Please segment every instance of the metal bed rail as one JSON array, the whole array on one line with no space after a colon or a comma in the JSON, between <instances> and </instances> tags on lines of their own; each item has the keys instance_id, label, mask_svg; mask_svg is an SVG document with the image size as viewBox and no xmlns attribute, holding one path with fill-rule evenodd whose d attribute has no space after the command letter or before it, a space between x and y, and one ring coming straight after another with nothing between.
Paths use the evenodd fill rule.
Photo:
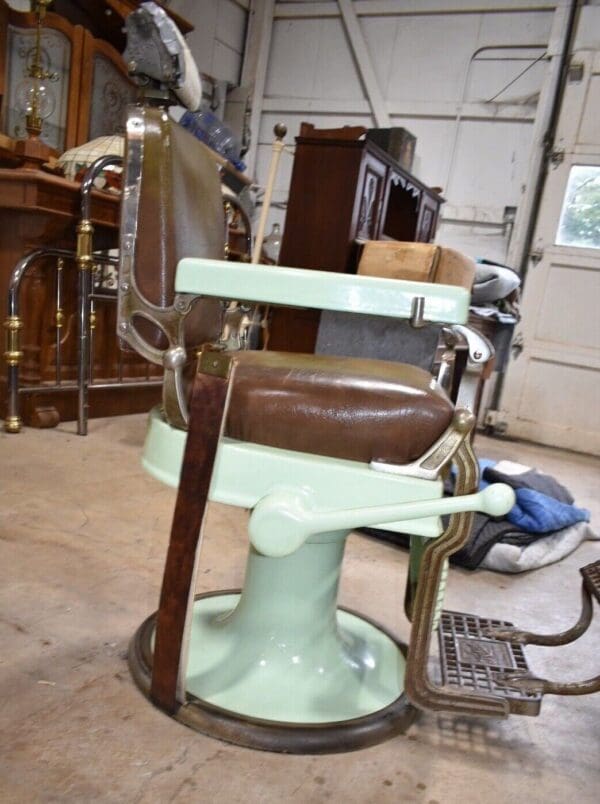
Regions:
<instances>
[{"instance_id":1,"label":"metal bed rail","mask_svg":"<svg viewBox=\"0 0 600 804\"><path fill-rule=\"evenodd\" d=\"M124 379L124 352L119 352L117 375L115 381L94 381L94 333L96 317L96 303L101 302L117 303L117 280L114 281L114 290L108 285L106 270L108 266L118 267L118 258L92 250L94 228L91 218L91 198L96 178L107 166L122 166L123 158L117 155L106 155L95 160L87 170L81 185L80 219L77 226L77 251L54 248L40 248L23 257L13 269L9 283L8 304L8 316L4 323L6 331L6 350L4 355L7 366L7 413L4 425L7 433L18 433L23 428L20 412L20 396L36 393L52 393L75 387L77 391L77 434L87 435L89 411L89 389L137 388L162 385L162 377L150 378L151 366L148 362L145 379ZM23 320L20 311L20 291L23 278L31 266L43 258L56 258L55 329L55 382L21 385L19 369L23 356L20 333L23 327ZM69 262L77 265L77 378L74 382L62 379L63 358L64 298L64 269Z\"/></svg>"},{"instance_id":2,"label":"metal bed rail","mask_svg":"<svg viewBox=\"0 0 600 804\"><path fill-rule=\"evenodd\" d=\"M118 266L118 257L96 253L85 270L89 282L82 283L80 270L77 303L77 377L75 381L63 378L64 330L66 324L64 306L64 275L69 266L77 263L77 253L64 249L40 248L20 259L11 274L8 297L8 315L4 323L6 331L6 350L4 355L7 366L7 413L4 424L7 433L18 433L22 430L21 399L25 395L62 392L71 388L77 389L77 434L86 436L89 416L89 389L102 390L120 388L137 389L147 387L159 387L162 383L162 377L151 378L150 372L153 367L148 362L144 378L128 378L124 377L125 353L120 349L118 355L117 376L114 380L103 378L94 379L94 335L98 303L117 304L116 290L106 287L109 275L106 268ZM23 278L40 259L56 258L55 308L54 313L55 373L54 382L42 382L35 384L22 384L20 374L20 367L24 355L21 343L23 320L21 313L20 294Z\"/></svg>"}]
</instances>

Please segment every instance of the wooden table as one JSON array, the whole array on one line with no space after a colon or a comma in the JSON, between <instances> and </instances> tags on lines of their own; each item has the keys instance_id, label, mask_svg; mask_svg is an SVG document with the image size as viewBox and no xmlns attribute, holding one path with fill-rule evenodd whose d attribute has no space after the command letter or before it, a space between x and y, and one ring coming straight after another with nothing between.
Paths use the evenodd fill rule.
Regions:
<instances>
[{"instance_id":1,"label":"wooden table","mask_svg":"<svg viewBox=\"0 0 600 804\"><path fill-rule=\"evenodd\" d=\"M45 246L74 249L76 240L75 228L79 217L79 184L41 171L18 168L0 169L0 309L6 312L9 278L18 260L33 249ZM22 346L21 381L22 385L54 384L56 377L56 314L55 301L56 273L53 261L41 260L26 274L21 286ZM116 332L116 307L113 301L98 306L94 334L94 379L105 381L116 380L120 353ZM60 392L27 394L22 399L21 414L25 423L35 426L52 426L63 420L76 419L76 389L72 386ZM145 411L159 401L160 388L125 388L95 389L90 387L90 416L97 417ZM77 373L77 340L76 309L77 267L72 263L64 265L63 326L61 330L62 353L61 380L72 383ZM119 197L106 193L94 192L92 203L92 220L95 227L94 248L116 247L119 221ZM128 354L125 360L125 377L144 379L149 365L136 354ZM4 417L6 397L6 374L0 377L0 412ZM161 367L151 366L150 376L161 377Z\"/></svg>"}]
</instances>

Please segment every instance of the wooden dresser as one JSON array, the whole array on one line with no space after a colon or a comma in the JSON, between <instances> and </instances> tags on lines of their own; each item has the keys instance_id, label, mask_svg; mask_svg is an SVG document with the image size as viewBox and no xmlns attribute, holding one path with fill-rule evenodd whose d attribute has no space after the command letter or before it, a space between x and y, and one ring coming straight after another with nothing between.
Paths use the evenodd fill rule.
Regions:
<instances>
[{"instance_id":1,"label":"wooden dresser","mask_svg":"<svg viewBox=\"0 0 600 804\"><path fill-rule=\"evenodd\" d=\"M386 239L429 242L434 237L443 198L402 168L392 157L368 140L315 136L301 136L296 139L296 149L289 196L285 228L279 263L286 266L341 272L355 272L360 241ZM276 350L310 352L314 351L320 312L300 309L280 308L273 313L269 348Z\"/></svg>"}]
</instances>

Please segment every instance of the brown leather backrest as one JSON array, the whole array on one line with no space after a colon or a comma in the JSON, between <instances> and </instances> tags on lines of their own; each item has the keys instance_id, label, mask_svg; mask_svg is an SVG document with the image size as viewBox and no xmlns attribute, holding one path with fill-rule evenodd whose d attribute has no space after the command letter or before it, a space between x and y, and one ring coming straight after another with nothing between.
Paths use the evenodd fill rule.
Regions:
<instances>
[{"instance_id":1,"label":"brown leather backrest","mask_svg":"<svg viewBox=\"0 0 600 804\"><path fill-rule=\"evenodd\" d=\"M223 258L225 243L225 221L220 180L216 165L207 148L160 109L147 108L142 111L144 121L133 276L137 289L146 301L163 310L172 307L175 295L175 275L178 262L185 257ZM218 337L221 322L219 301L206 298L195 305L185 324L185 341L190 346L213 340ZM158 348L167 348L166 340L156 326L147 321L139 321L135 326L140 334ZM141 109L135 108L130 113L139 117Z\"/></svg>"}]
</instances>

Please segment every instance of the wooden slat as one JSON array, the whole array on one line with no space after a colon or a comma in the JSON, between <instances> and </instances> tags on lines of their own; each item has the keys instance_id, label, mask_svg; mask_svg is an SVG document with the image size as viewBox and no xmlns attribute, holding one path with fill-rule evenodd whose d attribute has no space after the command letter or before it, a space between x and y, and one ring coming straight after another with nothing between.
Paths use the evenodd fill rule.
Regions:
<instances>
[{"instance_id":1,"label":"wooden slat","mask_svg":"<svg viewBox=\"0 0 600 804\"><path fill-rule=\"evenodd\" d=\"M190 406L190 421L164 574L159 607L157 615L151 691L151 697L158 706L172 714L184 700L184 681L186 645L185 637L194 594L194 578L202 524L205 516L212 473L226 405L228 380L221 377L198 374L194 381Z\"/></svg>"}]
</instances>

